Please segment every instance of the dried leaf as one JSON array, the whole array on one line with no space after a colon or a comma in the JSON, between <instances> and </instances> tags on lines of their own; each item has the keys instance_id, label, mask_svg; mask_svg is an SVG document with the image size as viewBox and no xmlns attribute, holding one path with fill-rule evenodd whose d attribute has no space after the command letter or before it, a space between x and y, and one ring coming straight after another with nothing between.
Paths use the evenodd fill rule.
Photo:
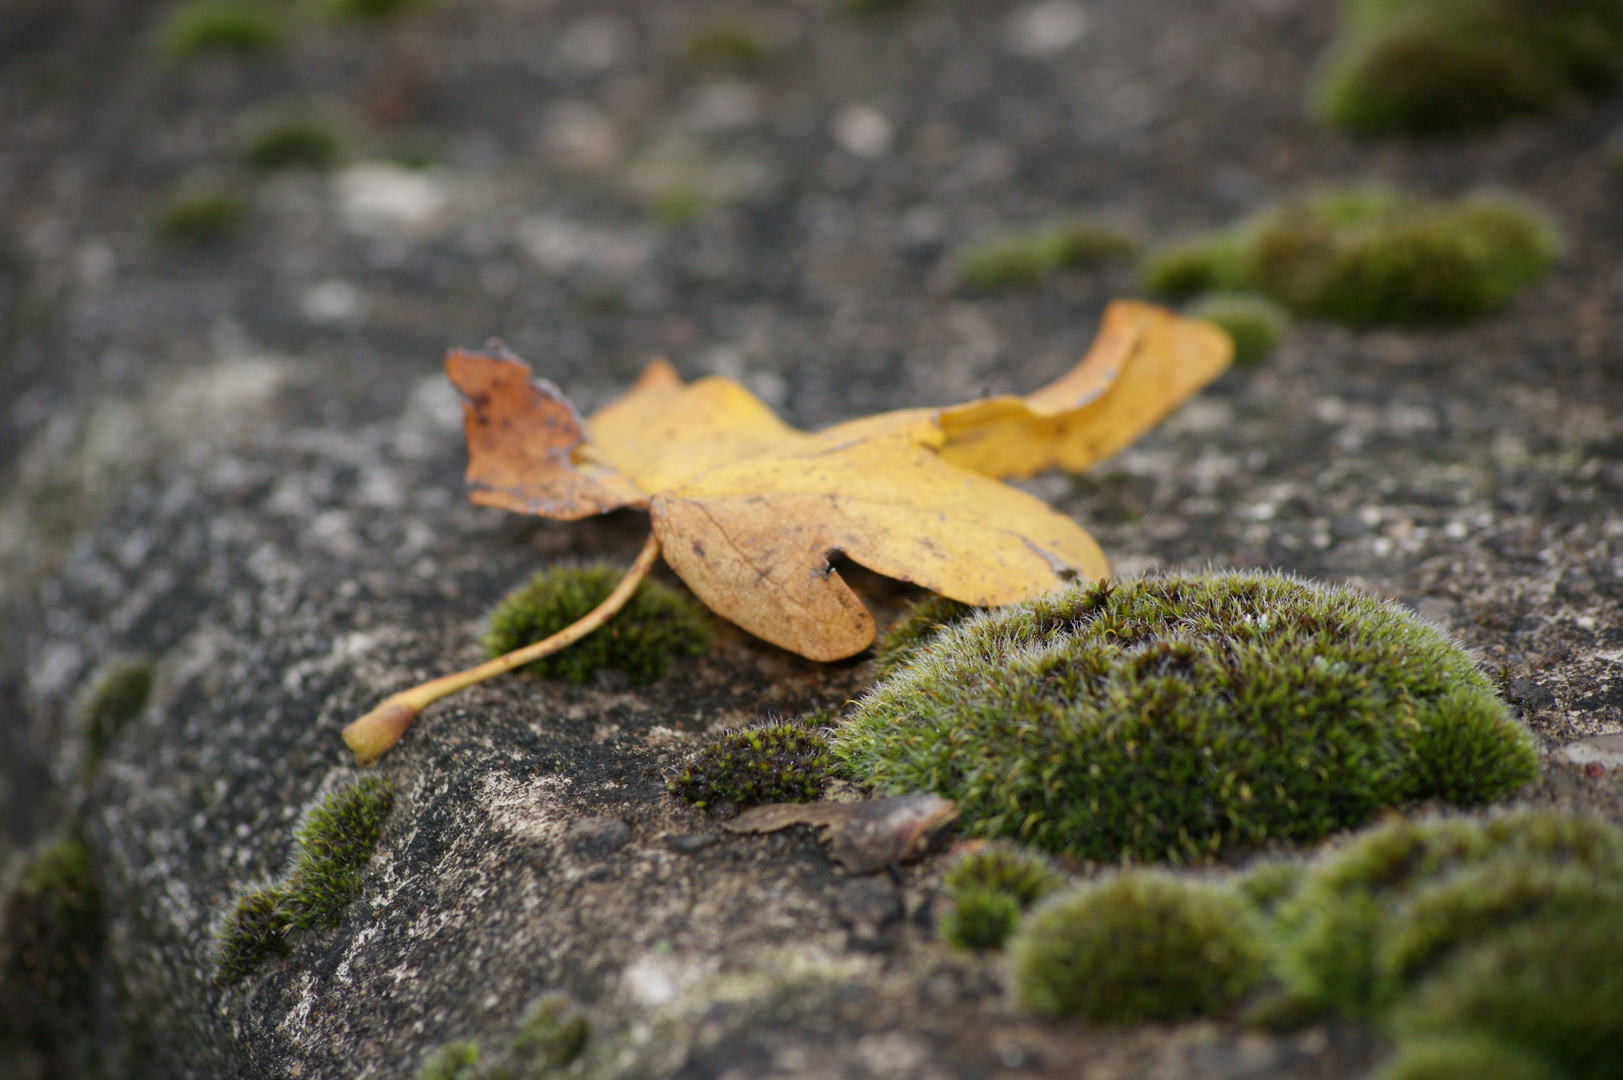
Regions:
<instances>
[{"instance_id":1,"label":"dried leaf","mask_svg":"<svg viewBox=\"0 0 1623 1080\"><path fill-rule=\"evenodd\" d=\"M831 842L830 858L852 875L872 873L892 863L912 861L927 853L959 816L955 802L931 794L914 794L846 803L790 803L761 805L745 811L722 826L735 833L771 833L796 824L818 825L824 840Z\"/></svg>"},{"instance_id":2,"label":"dried leaf","mask_svg":"<svg viewBox=\"0 0 1623 1080\"><path fill-rule=\"evenodd\" d=\"M665 361L654 361L626 395L582 423L567 399L510 355L454 352L447 371L464 396L475 502L568 520L623 507L647 507L666 560L704 603L751 633L812 659L833 660L859 652L874 638L873 618L827 560L838 551L867 568L976 606L1000 605L1058 589L1070 580L1106 578L1109 565L1096 543L1075 522L996 477L1027 474L1054 465L1080 469L1131 440L1228 365L1230 346L1221 331L1144 304L1120 301L1109 308L1099 339L1076 370L1032 396L991 399L951 409L912 409L880 414L809 433L790 428L739 384L713 376L685 385Z\"/></svg>"}]
</instances>

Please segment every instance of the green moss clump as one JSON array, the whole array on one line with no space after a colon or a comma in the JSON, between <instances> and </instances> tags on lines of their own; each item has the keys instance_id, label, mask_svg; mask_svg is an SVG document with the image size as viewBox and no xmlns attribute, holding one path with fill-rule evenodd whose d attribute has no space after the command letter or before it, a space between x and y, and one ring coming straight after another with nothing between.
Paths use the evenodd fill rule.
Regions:
<instances>
[{"instance_id":1,"label":"green moss clump","mask_svg":"<svg viewBox=\"0 0 1623 1080\"><path fill-rule=\"evenodd\" d=\"M1393 1060L1375 1074L1372 1080L1563 1080L1556 1072L1536 1059L1528 1057L1490 1038L1455 1038L1423 1040L1402 1044Z\"/></svg>"},{"instance_id":2,"label":"green moss clump","mask_svg":"<svg viewBox=\"0 0 1623 1080\"><path fill-rule=\"evenodd\" d=\"M305 115L287 115L266 120L248 134L243 147L243 160L252 167L267 171L298 167L323 170L336 166L344 157L345 147L343 138L332 123L320 117Z\"/></svg>"},{"instance_id":3,"label":"green moss clump","mask_svg":"<svg viewBox=\"0 0 1623 1080\"><path fill-rule=\"evenodd\" d=\"M1005 841L991 841L971 850L954 861L943 874L943 882L954 903L941 924L941 937L960 948L975 949L1001 948L1018 923L1021 913L1065 884L1066 876L1039 854Z\"/></svg>"},{"instance_id":4,"label":"green moss clump","mask_svg":"<svg viewBox=\"0 0 1623 1080\"><path fill-rule=\"evenodd\" d=\"M1427 135L1487 128L1513 116L1546 112L1577 99L1602 93L1623 82L1623 0L1348 0L1343 32L1317 91L1317 104L1328 122L1353 133Z\"/></svg>"},{"instance_id":5,"label":"green moss clump","mask_svg":"<svg viewBox=\"0 0 1623 1080\"><path fill-rule=\"evenodd\" d=\"M253 973L269 956L289 954L293 945L288 937L292 931L336 928L344 910L361 892L363 873L376 848L397 794L393 782L369 775L326 796L312 808L295 833L296 850L290 871L280 882L248 890L238 898L217 932L216 955L220 979L234 983Z\"/></svg>"},{"instance_id":6,"label":"green moss clump","mask_svg":"<svg viewBox=\"0 0 1623 1080\"><path fill-rule=\"evenodd\" d=\"M90 853L78 836L70 835L38 850L25 865L17 885L0 906L0 991L0 1001L30 1024L39 1026L50 1041L60 1041L79 1027L92 1003L96 964L102 952L103 931L101 897L94 878Z\"/></svg>"},{"instance_id":7,"label":"green moss clump","mask_svg":"<svg viewBox=\"0 0 1623 1080\"><path fill-rule=\"evenodd\" d=\"M233 187L209 185L178 189L169 195L157 209L153 222L154 233L162 240L178 242L201 242L219 239L237 232L246 222L249 208L247 199Z\"/></svg>"},{"instance_id":8,"label":"green moss clump","mask_svg":"<svg viewBox=\"0 0 1623 1080\"><path fill-rule=\"evenodd\" d=\"M415 1080L476 1080L480 1058L479 1045L475 1040L447 1042L429 1054L415 1074Z\"/></svg>"},{"instance_id":9,"label":"green moss clump","mask_svg":"<svg viewBox=\"0 0 1623 1080\"><path fill-rule=\"evenodd\" d=\"M111 740L146 707L154 681L154 667L150 660L136 660L119 663L109 668L97 681L81 711L80 728L86 743L86 774L92 773L99 765Z\"/></svg>"},{"instance_id":10,"label":"green moss clump","mask_svg":"<svg viewBox=\"0 0 1623 1080\"><path fill-rule=\"evenodd\" d=\"M912 603L899 619L890 625L874 646L873 670L877 678L883 678L908 662L943 629L970 615L977 609L944 596L933 595Z\"/></svg>"},{"instance_id":11,"label":"green moss clump","mask_svg":"<svg viewBox=\"0 0 1623 1080\"><path fill-rule=\"evenodd\" d=\"M1171 575L1089 586L1003 608L944 629L911 660L867 692L835 735L834 749L851 778L885 795L927 790L958 800L963 827L972 835L1016 837L1043 850L1084 858L1202 860L1271 840L1310 841L1372 819L1381 809L1407 800L1449 796L1469 803L1501 798L1537 773L1533 745L1471 659L1439 632L1395 604L1269 572ZM1420 750L1439 741L1438 726L1483 745L1449 759L1493 762L1482 778L1449 774ZM1453 706L1458 694L1473 704L1465 721ZM1490 712L1497 723L1482 724L1478 710Z\"/></svg>"},{"instance_id":12,"label":"green moss clump","mask_svg":"<svg viewBox=\"0 0 1623 1080\"><path fill-rule=\"evenodd\" d=\"M682 49L683 58L690 67L703 70L719 70L742 74L753 74L764 68L772 56L772 44L766 33L754 22L740 18L707 23L696 28L688 34Z\"/></svg>"},{"instance_id":13,"label":"green moss clump","mask_svg":"<svg viewBox=\"0 0 1623 1080\"><path fill-rule=\"evenodd\" d=\"M600 667L623 671L634 685L644 685L664 676L674 656L699 656L707 646L708 632L702 612L694 602L661 582L645 580L625 606L601 628L569 647L521 669L540 676L586 683ZM530 583L508 595L491 615L484 643L492 658L543 639L579 620L604 600L623 577L624 571L607 563L573 567L558 567L537 574Z\"/></svg>"},{"instance_id":14,"label":"green moss clump","mask_svg":"<svg viewBox=\"0 0 1623 1080\"><path fill-rule=\"evenodd\" d=\"M1279 305L1259 295L1249 294L1217 293L1207 295L1191 306L1187 313L1191 316L1212 322L1229 335L1234 345L1234 364L1243 367L1254 366L1273 352L1289 326L1289 314Z\"/></svg>"},{"instance_id":15,"label":"green moss clump","mask_svg":"<svg viewBox=\"0 0 1623 1080\"><path fill-rule=\"evenodd\" d=\"M1259 932L1243 902L1226 889L1156 871L1125 871L1058 894L1031 911L1009 945L1015 993L1024 1005L1047 1015L1126 1024L1152 1020L1173 1021L1220 1014L1261 982L1267 966Z\"/></svg>"},{"instance_id":16,"label":"green moss clump","mask_svg":"<svg viewBox=\"0 0 1623 1080\"><path fill-rule=\"evenodd\" d=\"M1280 976L1293 996L1353 1016L1378 1017L1412 990L1414 985L1464 950L1527 920L1574 921L1584 913L1612 909L1623 900L1623 832L1597 820L1523 811L1484 820L1448 819L1395 823L1375 829L1315 867L1297 895L1279 909Z\"/></svg>"},{"instance_id":17,"label":"green moss clump","mask_svg":"<svg viewBox=\"0 0 1623 1080\"><path fill-rule=\"evenodd\" d=\"M1130 258L1137 252L1137 239L1120 228L1087 219L1075 219L1036 230L992 238L963 248L954 259L959 283L974 291L987 292L1034 287L1061 270L1087 268L1107 261Z\"/></svg>"},{"instance_id":18,"label":"green moss clump","mask_svg":"<svg viewBox=\"0 0 1623 1080\"><path fill-rule=\"evenodd\" d=\"M294 929L327 929L337 926L344 909L361 891L363 871L376 848L395 800L395 788L391 781L375 776L366 776L328 796L313 807L295 834L297 849L292 869L286 880L287 903Z\"/></svg>"},{"instance_id":19,"label":"green moss clump","mask_svg":"<svg viewBox=\"0 0 1623 1080\"><path fill-rule=\"evenodd\" d=\"M247 977L271 956L284 956L290 953L292 946L288 937L291 921L285 889L275 886L248 889L235 901L218 935L216 943L216 961L219 977L227 983L235 983Z\"/></svg>"},{"instance_id":20,"label":"green moss clump","mask_svg":"<svg viewBox=\"0 0 1623 1080\"><path fill-rule=\"evenodd\" d=\"M590 1022L565 993L553 992L541 996L527 1011L512 1044L511 1055L521 1077L542 1076L569 1065L583 1052L590 1037Z\"/></svg>"},{"instance_id":21,"label":"green moss clump","mask_svg":"<svg viewBox=\"0 0 1623 1080\"><path fill-rule=\"evenodd\" d=\"M1403 1039L1458 1036L1488 1038L1526 1054L1549 1066L1549 1073L1567 1080L1610 1080L1619 1074L1619 1034L1623 1032L1623 916L1614 904L1594 907L1572 918L1547 917L1512 928L1455 957L1447 967L1425 983L1393 1016L1392 1026Z\"/></svg>"},{"instance_id":22,"label":"green moss clump","mask_svg":"<svg viewBox=\"0 0 1623 1080\"><path fill-rule=\"evenodd\" d=\"M1141 270L1141 279L1148 291L1172 297L1203 291L1253 291L1268 295L1299 316L1364 326L1386 323L1406 325L1460 322L1501 309L1526 285L1547 273L1560 246L1555 230L1542 216L1513 199L1475 195L1450 202L1430 203L1385 188L1326 191L1296 199L1240 224L1231 231L1172 246L1152 255Z\"/></svg>"},{"instance_id":23,"label":"green moss clump","mask_svg":"<svg viewBox=\"0 0 1623 1080\"><path fill-rule=\"evenodd\" d=\"M246 57L275 54L285 46L285 36L282 24L271 5L240 0L191 0L174 6L161 22L157 38L159 49L173 63L183 63L209 52L228 53Z\"/></svg>"},{"instance_id":24,"label":"green moss clump","mask_svg":"<svg viewBox=\"0 0 1623 1080\"><path fill-rule=\"evenodd\" d=\"M973 950L1001 949L1018 925L1023 910L1016 898L1010 894L987 888L965 888L954 892L952 906L943 916L939 926L941 939L960 949Z\"/></svg>"},{"instance_id":25,"label":"green moss clump","mask_svg":"<svg viewBox=\"0 0 1623 1080\"><path fill-rule=\"evenodd\" d=\"M822 797L834 763L822 725L829 719L826 714L815 713L803 718L755 725L728 732L698 752L694 759L668 785L670 792L702 809L725 801L740 807L779 802L813 802Z\"/></svg>"}]
</instances>

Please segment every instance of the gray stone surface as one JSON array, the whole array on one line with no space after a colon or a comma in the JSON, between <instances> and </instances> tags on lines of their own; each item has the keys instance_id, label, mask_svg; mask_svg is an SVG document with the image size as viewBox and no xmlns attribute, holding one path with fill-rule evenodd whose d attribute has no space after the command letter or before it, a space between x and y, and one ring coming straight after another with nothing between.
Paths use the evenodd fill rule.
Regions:
<instances>
[{"instance_id":1,"label":"gray stone surface","mask_svg":"<svg viewBox=\"0 0 1623 1080\"><path fill-rule=\"evenodd\" d=\"M867 23L811 2L750 7L777 47L759 74L722 76L685 66L679 45L709 5L465 0L386 28L308 26L280 59L164 68L146 45L163 5L151 0L12 0L0 7L0 850L7 865L73 816L91 844L109 918L96 1039L108 1076L398 1077L446 1039L503 1041L539 992L567 990L594 1018L589 1066L601 1075L764 1076L1360 1076L1369 1037L1330 1027L1274 1040L1208 1024L1121 1033L1036 1023L1007 1004L997 962L951 954L930 939L934 863L904 868L882 933L850 926L851 886L808 833L717 837L717 823L663 795L664 777L708 731L850 697L862 667L803 663L719 625L710 654L642 691L504 679L433 707L380 767L403 791L361 895L336 930L299 936L292 954L236 987L214 980L211 935L235 894L282 871L301 809L353 774L336 733L384 694L476 659L480 619L504 591L556 559L632 556L646 527L633 517L561 526L466 505L456 401L436 369L444 348L500 335L588 409L612 397L656 351L685 372L733 374L799 424L1036 386L1074 362L1107 299L1132 288L1124 267L1073 275L1037 292L978 299L954 290L944 260L958 242L1080 209L1120 216L1158 237L1226 222L1277 195L1324 182L1378 178L1442 192L1491 183L1543 201L1569 237L1561 268L1502 314L1465 329L1360 333L1300 326L1266 367L1227 376L1153 435L1084 478L1036 477L1031 487L1091 527L1123 573L1159 566L1277 566L1394 595L1455 634L1503 676L1546 747L1623 728L1623 187L1603 148L1623 109L1616 100L1440 146L1342 141L1302 117L1301 94L1332 23L1328 0L1165 0L1087 5L1080 35L989 0L943 1ZM346 170L253 176L237 162L238 132L261 108L304 100L329 103L359 132ZM100 669L129 655L155 658L155 697L85 784L74 709ZM242 235L200 248L160 245L148 216L173 183L214 177L241 183L253 207ZM1623 815L1619 780L1552 757L1528 798ZM648 204L696 185L715 204L682 228L653 223ZM566 839L586 819L622 821L626 842L591 854ZM439 166L409 173L380 162L408 138L436 147ZM894 585L853 573L884 613L903 597ZM52 1063L33 1051L14 1059L25 1076Z\"/></svg>"}]
</instances>

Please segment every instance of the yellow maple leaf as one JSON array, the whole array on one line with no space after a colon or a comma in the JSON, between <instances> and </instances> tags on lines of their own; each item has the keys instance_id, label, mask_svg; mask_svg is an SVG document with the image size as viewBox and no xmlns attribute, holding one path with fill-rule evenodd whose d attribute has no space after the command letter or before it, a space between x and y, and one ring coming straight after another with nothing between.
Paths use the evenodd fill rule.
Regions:
<instances>
[{"instance_id":1,"label":"yellow maple leaf","mask_svg":"<svg viewBox=\"0 0 1623 1080\"><path fill-rule=\"evenodd\" d=\"M1030 395L994 397L955 407L890 411L807 433L791 427L738 383L713 376L684 385L670 364L656 359L624 396L584 421L560 391L505 351L451 352L446 371L463 395L473 502L568 521L625 507L648 510L654 534L633 572L639 579L659 552L703 603L764 640L818 661L847 657L869 646L876 630L871 615L828 561L837 552L867 568L976 606L1002 605L1060 588L1070 580L1107 578L1109 565L1098 545L1076 522L999 478L1029 475L1054 465L1078 472L1136 438L1230 364L1232 347L1220 329L1147 304L1119 300L1107 309L1099 335L1076 369ZM428 696L418 694L394 713L400 731ZM473 669L482 677L519 665L504 659ZM473 672L424 685L465 686Z\"/></svg>"}]
</instances>

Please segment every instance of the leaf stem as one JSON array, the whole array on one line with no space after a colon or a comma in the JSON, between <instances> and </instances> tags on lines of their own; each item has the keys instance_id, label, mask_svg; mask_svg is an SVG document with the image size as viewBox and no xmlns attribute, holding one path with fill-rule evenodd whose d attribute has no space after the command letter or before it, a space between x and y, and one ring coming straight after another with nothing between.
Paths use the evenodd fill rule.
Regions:
<instances>
[{"instance_id":1,"label":"leaf stem","mask_svg":"<svg viewBox=\"0 0 1623 1080\"><path fill-rule=\"evenodd\" d=\"M617 586L602 603L573 624L548 637L464 671L432 680L393 695L344 729L341 736L355 754L357 765L367 765L397 743L422 708L442 697L473 684L510 671L565 648L603 625L625 605L657 560L661 549L657 538L651 533L638 557Z\"/></svg>"}]
</instances>

